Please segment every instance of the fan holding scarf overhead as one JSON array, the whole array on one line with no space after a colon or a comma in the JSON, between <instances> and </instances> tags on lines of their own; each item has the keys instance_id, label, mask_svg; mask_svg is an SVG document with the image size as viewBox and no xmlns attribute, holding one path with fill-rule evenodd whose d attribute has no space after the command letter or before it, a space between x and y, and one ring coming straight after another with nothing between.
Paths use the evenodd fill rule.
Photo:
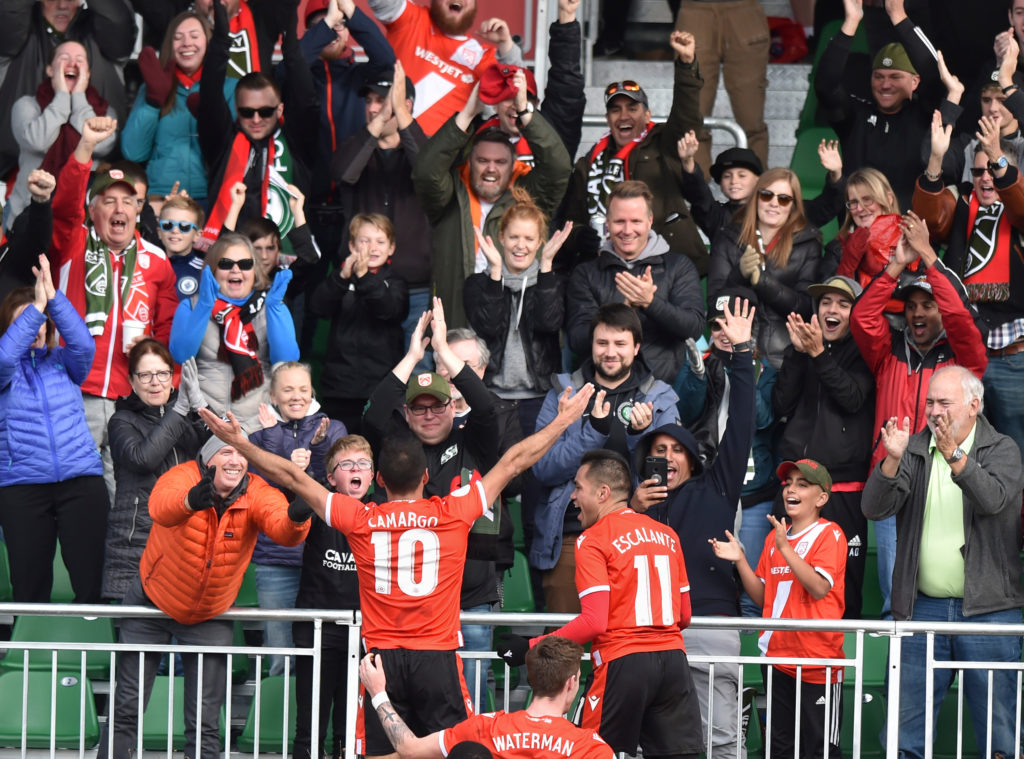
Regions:
<instances>
[{"instance_id":1,"label":"fan holding scarf overhead","mask_svg":"<svg viewBox=\"0 0 1024 759\"><path fill-rule=\"evenodd\" d=\"M231 410L248 432L260 429L259 404L267 400L265 389L268 385L271 365L281 361L295 361L300 357L293 322L283 298L291 277L290 269L279 272L271 285L256 261L252 244L246 236L225 232L207 253L198 294L180 303L172 325L169 347L175 361L182 363L195 356L202 391L212 410L219 415Z\"/></svg>"},{"instance_id":2,"label":"fan holding scarf overhead","mask_svg":"<svg viewBox=\"0 0 1024 759\"><path fill-rule=\"evenodd\" d=\"M226 10L220 3L214 3L214 30L208 49L199 90L198 122L199 142L206 165L213 170L209 183L210 213L197 247L205 250L217 239L231 205L231 188L237 181L246 184L246 198L237 223L256 217L264 217L276 222L284 238L293 223L288 202L288 185L295 185L308 197L310 190L310 168L315 162L318 143L319 109L311 73L297 44L296 16L293 8L282 43L284 79L281 87L274 77L261 72L248 73L239 80L235 92L236 121L223 96L223 86L228 73L230 40Z\"/></svg>"}]
</instances>

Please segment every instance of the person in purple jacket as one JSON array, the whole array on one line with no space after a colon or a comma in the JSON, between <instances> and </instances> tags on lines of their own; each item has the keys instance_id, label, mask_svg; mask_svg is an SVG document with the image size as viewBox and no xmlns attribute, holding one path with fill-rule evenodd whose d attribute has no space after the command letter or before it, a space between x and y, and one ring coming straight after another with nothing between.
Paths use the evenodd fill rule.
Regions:
<instances>
[{"instance_id":1,"label":"person in purple jacket","mask_svg":"<svg viewBox=\"0 0 1024 759\"><path fill-rule=\"evenodd\" d=\"M35 286L14 289L0 305L0 462L0 524L8 550L14 602L49 602L53 577L52 568L58 537L77 603L100 603L106 521L109 506L101 459L86 422L80 386L90 372L96 344L71 302L53 286L46 255L39 255L39 267L33 267ZM66 345L57 344L58 330Z\"/></svg>"}]
</instances>

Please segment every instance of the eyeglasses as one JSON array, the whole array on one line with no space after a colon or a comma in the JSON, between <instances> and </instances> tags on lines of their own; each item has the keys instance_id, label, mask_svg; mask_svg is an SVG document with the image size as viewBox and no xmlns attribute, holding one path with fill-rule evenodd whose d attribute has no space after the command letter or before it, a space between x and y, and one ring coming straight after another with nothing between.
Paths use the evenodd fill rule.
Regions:
<instances>
[{"instance_id":1,"label":"eyeglasses","mask_svg":"<svg viewBox=\"0 0 1024 759\"><path fill-rule=\"evenodd\" d=\"M160 370L162 371L150 372L135 372L134 375L142 384L149 384L155 380L161 383L165 383L169 381L172 375L171 370Z\"/></svg>"},{"instance_id":2,"label":"eyeglasses","mask_svg":"<svg viewBox=\"0 0 1024 759\"><path fill-rule=\"evenodd\" d=\"M343 460L336 463L334 470L351 471L359 470L360 471L369 471L372 467L372 462L367 459L359 459L357 460Z\"/></svg>"},{"instance_id":3,"label":"eyeglasses","mask_svg":"<svg viewBox=\"0 0 1024 759\"><path fill-rule=\"evenodd\" d=\"M852 211L862 207L867 208L874 207L878 205L876 200L872 198L866 198L862 200L855 199L848 201L844 204L847 209Z\"/></svg>"},{"instance_id":4,"label":"eyeglasses","mask_svg":"<svg viewBox=\"0 0 1024 759\"><path fill-rule=\"evenodd\" d=\"M422 416L429 413L434 416L439 416L443 415L450 405L450 401L441 405L421 406L407 406L409 412L416 416Z\"/></svg>"},{"instance_id":5,"label":"eyeglasses","mask_svg":"<svg viewBox=\"0 0 1024 759\"><path fill-rule=\"evenodd\" d=\"M187 234L199 229L198 225L192 222L186 221L160 220L159 225L161 230L168 233L177 228L180 233Z\"/></svg>"},{"instance_id":6,"label":"eyeglasses","mask_svg":"<svg viewBox=\"0 0 1024 759\"><path fill-rule=\"evenodd\" d=\"M758 193L759 198L766 203L771 201L773 198L777 199L778 204L783 207L790 205L795 198L791 195L780 193L775 193L767 189L760 189Z\"/></svg>"},{"instance_id":7,"label":"eyeglasses","mask_svg":"<svg viewBox=\"0 0 1024 759\"><path fill-rule=\"evenodd\" d=\"M982 167L978 168L972 167L970 170L971 175L976 178L980 177L987 173L991 176L995 177L993 173L988 167Z\"/></svg>"},{"instance_id":8,"label":"eyeglasses","mask_svg":"<svg viewBox=\"0 0 1024 759\"><path fill-rule=\"evenodd\" d=\"M255 262L252 258L246 259L237 259L222 258L218 260L217 265L218 270L225 271L230 271L237 265L241 271L248 271L254 268Z\"/></svg>"},{"instance_id":9,"label":"eyeglasses","mask_svg":"<svg viewBox=\"0 0 1024 759\"><path fill-rule=\"evenodd\" d=\"M633 93L638 92L642 92L641 86L636 82L632 80L625 80L612 83L607 86L604 94L606 99L616 94L623 92L628 92Z\"/></svg>"},{"instance_id":10,"label":"eyeglasses","mask_svg":"<svg viewBox=\"0 0 1024 759\"><path fill-rule=\"evenodd\" d=\"M265 106L257 108L239 106L235 108L239 117L245 119L252 119L258 114L263 119L268 119L275 115L277 110L278 106Z\"/></svg>"}]
</instances>

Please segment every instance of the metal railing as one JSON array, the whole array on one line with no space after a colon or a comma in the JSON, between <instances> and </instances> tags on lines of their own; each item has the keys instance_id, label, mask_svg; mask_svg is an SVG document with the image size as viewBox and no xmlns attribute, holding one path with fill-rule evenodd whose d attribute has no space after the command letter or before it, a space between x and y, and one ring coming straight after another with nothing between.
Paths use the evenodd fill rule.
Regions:
<instances>
[{"instance_id":1,"label":"metal railing","mask_svg":"<svg viewBox=\"0 0 1024 759\"><path fill-rule=\"evenodd\" d=\"M1003 625L918 622L771 620L746 618L696 617L691 626L698 629L745 630L754 627L773 630L834 631L852 634L853 650L842 659L785 658L768 659L758 656L690 656L691 662L709 664L713 680L715 667L739 667L738 712L742 711L744 667L785 663L797 666L798 680L803 666L845 667L844 683L853 685L853 703L846 705L845 719L852 719L852 757L861 757L865 673L869 664L865 644L866 635L890 638L888 674L900 672L901 640L914 635L925 635L928 641L924 688L926 716L934 710L931 689L936 670L989 670L988 703L990 711L993 697L993 671L1008 670L1017 671L1016 736L1014 755L1020 756L1021 684L1024 677L1024 662L963 662L934 660L934 638L938 635L1024 635L1024 625ZM109 687L111 705L116 686L117 653L130 652L225 654L229 657L223 755L243 753L232 746L232 724L238 724L232 711L231 661L238 656L255 657L258 684L264 657L277 654L312 658L313 673L319 672L323 624L340 624L348 627L348 679L346 759L355 757L354 731L357 705L359 613L316 610L272 610L232 609L220 618L239 622L284 621L312 621L314 632L312 647L275 648L252 646L211 646L111 644L71 642L9 641L0 644L7 652L8 670L19 661L27 670L30 651L51 651L50 755L56 755L56 690L60 680L70 677L87 678L86 655L94 650L108 653L111 675L97 684ZM148 607L73 605L0 604L0 615L33 615L91 617L161 617L163 613ZM561 625L572 618L568 615L483 613L463 613L463 623L535 628ZM899 677L887 678L885 756L895 758L898 754ZM82 687L80 696L78 753L81 758L90 747L85 740L86 689ZM768 669L763 696L767 696L765 755L770 756L772 668ZM476 668L476 682L468 684L478 707L485 702L486 675L482 666ZM57 670L57 651L79 652L79 666L73 670ZM506 666L503 689L497 694L499 707L508 708L512 693L510 672ZM963 735L962 687L957 708L958 748ZM932 719L926 719L926 759L932 758ZM313 745L318 734L319 709L313 708L310 716ZM495 658L492 652L464 652L464 656L486 662ZM272 745L269 753L287 754L291 748L285 730L282 746ZM266 739L261 743L260 725L256 725L254 753L266 752ZM313 678L310 704L319 704L320 678ZM22 707L23 723L28 724L28 685L25 681ZM286 727L295 715L287 714L288 694L286 690L282 720ZM992 734L990 725L985 738L986 756L992 756ZM168 699L167 724L170 732L174 699ZM261 691L258 686L253 695L259 720ZM709 736L706 751L708 756L722 756L721 752L713 752ZM27 738L24 733L20 745L24 757L27 752ZM709 712L713 712L713 689L709 689ZM286 658L285 687L291 668ZM141 716L138 749L142 749ZM3 704L0 708L14 709L12 704ZM742 728L737 716L737 733ZM167 754L172 753L168 737Z\"/></svg>"}]
</instances>

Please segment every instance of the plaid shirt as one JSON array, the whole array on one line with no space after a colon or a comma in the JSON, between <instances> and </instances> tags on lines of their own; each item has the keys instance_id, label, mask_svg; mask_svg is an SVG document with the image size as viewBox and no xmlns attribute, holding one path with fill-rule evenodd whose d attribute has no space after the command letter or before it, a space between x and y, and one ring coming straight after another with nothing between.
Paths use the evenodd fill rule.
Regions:
<instances>
[{"instance_id":1,"label":"plaid shirt","mask_svg":"<svg viewBox=\"0 0 1024 759\"><path fill-rule=\"evenodd\" d=\"M1001 349L1015 342L1024 338L1024 318L1019 318L1007 322L991 330L988 335L986 344L989 349Z\"/></svg>"}]
</instances>

